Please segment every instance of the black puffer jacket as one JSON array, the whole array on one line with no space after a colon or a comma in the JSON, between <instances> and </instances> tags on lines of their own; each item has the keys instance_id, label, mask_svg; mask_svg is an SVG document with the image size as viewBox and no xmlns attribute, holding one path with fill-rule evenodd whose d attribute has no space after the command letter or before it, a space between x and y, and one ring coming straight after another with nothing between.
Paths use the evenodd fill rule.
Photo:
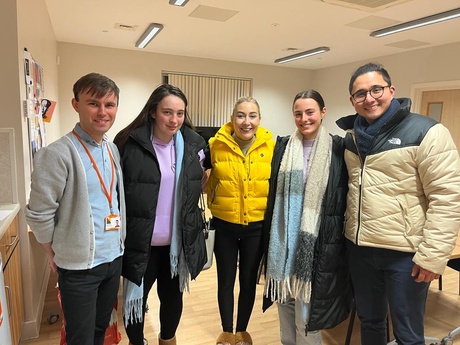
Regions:
<instances>
[{"instance_id":1,"label":"black puffer jacket","mask_svg":"<svg viewBox=\"0 0 460 345\"><path fill-rule=\"evenodd\" d=\"M122 276L139 285L146 269L150 253L151 241L155 220L161 176L159 165L150 137L151 131L151 124L133 131L125 145L119 147L123 169L126 205L127 230L123 260ZM192 279L196 278L207 260L206 247L202 227L202 221L198 203L201 190L201 183L203 172L199 162L198 152L205 147L205 141L201 136L185 125L180 129L184 139L184 154L178 188L182 188L182 201L180 205L175 205L180 213L179 219L183 222L178 226L182 231L183 247L188 268ZM113 142L117 143L117 137Z\"/></svg>"},{"instance_id":2,"label":"black puffer jacket","mask_svg":"<svg viewBox=\"0 0 460 345\"><path fill-rule=\"evenodd\" d=\"M310 318L306 327L306 331L312 331L333 328L347 318L351 307L352 295L350 282L345 253L345 238L343 233L348 177L345 163L343 157L344 151L343 138L333 135L332 155L329 178L322 206L322 215L318 238L315 246L314 265L313 270ZM289 137L278 137L272 162L272 173L270 179L270 187L266 219L264 227L264 243L265 253L268 252L269 237L275 199L277 179L281 161L284 154ZM264 311L273 304L269 298L264 297L263 309Z\"/></svg>"}]
</instances>

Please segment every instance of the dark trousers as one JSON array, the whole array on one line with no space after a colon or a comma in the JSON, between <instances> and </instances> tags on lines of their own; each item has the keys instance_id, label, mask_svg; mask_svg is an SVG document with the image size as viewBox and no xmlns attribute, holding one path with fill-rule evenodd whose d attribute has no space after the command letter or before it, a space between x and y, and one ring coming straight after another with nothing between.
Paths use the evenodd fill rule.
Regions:
<instances>
[{"instance_id":1,"label":"dark trousers","mask_svg":"<svg viewBox=\"0 0 460 345\"><path fill-rule=\"evenodd\" d=\"M399 345L424 345L424 316L429 283L417 283L411 273L414 264L412 260L414 253L409 253L385 249L357 246L347 239L347 249L349 264L349 268L353 284L357 313L361 322L361 339L362 345L386 345L386 321L389 307L394 335Z\"/></svg>"},{"instance_id":2,"label":"dark trousers","mask_svg":"<svg viewBox=\"0 0 460 345\"><path fill-rule=\"evenodd\" d=\"M152 246L149 259L144 277L143 311L144 309L143 321L127 325L125 323L125 329L131 344L136 345L143 345L144 331L145 309L149 293L156 280L157 282L157 292L160 302L159 318L160 322L160 338L166 340L174 337L181 317L183 306L183 295L180 289L178 275L171 279L170 261L169 256L170 250L170 246Z\"/></svg>"},{"instance_id":3,"label":"dark trousers","mask_svg":"<svg viewBox=\"0 0 460 345\"><path fill-rule=\"evenodd\" d=\"M119 287L122 264L122 256L112 262L99 265L91 269L85 270L69 270L58 268L58 282L61 296L62 308L66 322L66 341L67 345L103 345L106 330L109 324L111 314L115 304Z\"/></svg>"},{"instance_id":4,"label":"dark trousers","mask_svg":"<svg viewBox=\"0 0 460 345\"><path fill-rule=\"evenodd\" d=\"M218 284L218 302L223 331L228 332L233 332L234 290L237 268L239 268L239 289L238 306L236 332L246 331L253 308L255 298L258 270L263 251L262 246L262 224L254 228L232 224L220 221L214 221L213 224L216 230L214 250L216 261Z\"/></svg>"}]
</instances>

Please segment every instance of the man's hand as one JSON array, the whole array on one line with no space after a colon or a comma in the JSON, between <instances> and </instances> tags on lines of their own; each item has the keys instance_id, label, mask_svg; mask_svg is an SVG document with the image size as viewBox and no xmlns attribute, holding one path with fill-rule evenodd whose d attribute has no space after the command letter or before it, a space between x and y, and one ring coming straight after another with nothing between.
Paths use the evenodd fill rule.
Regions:
<instances>
[{"instance_id":1,"label":"man's hand","mask_svg":"<svg viewBox=\"0 0 460 345\"><path fill-rule=\"evenodd\" d=\"M438 279L440 275L432 272L423 268L416 264L414 264L411 276L416 278L415 281L418 282L430 282L434 280L434 279Z\"/></svg>"},{"instance_id":2,"label":"man's hand","mask_svg":"<svg viewBox=\"0 0 460 345\"><path fill-rule=\"evenodd\" d=\"M53 257L49 256L48 261L49 261L49 265L52 271L52 272L56 273L57 271L57 266L54 261L54 255Z\"/></svg>"},{"instance_id":3,"label":"man's hand","mask_svg":"<svg viewBox=\"0 0 460 345\"><path fill-rule=\"evenodd\" d=\"M43 248L44 248L48 255L49 266L53 272L57 272L57 266L54 261L54 258L55 254L52 248L52 243L50 242L48 243L42 243Z\"/></svg>"}]
</instances>

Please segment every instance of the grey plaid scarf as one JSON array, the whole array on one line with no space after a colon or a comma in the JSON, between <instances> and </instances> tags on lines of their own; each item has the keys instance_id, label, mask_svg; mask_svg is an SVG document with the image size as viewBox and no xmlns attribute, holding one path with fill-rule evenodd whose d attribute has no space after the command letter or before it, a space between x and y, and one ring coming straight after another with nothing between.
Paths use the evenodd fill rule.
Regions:
<instances>
[{"instance_id":1,"label":"grey plaid scarf","mask_svg":"<svg viewBox=\"0 0 460 345\"><path fill-rule=\"evenodd\" d=\"M267 261L267 273L265 281L265 295L273 301L284 302L289 298L294 298L309 304L311 293L311 288L314 253L314 249L320 226L321 207L329 176L332 145L332 139L323 126L321 126L312 149L305 185L303 179L303 136L297 129L289 140L280 167L277 184Z\"/></svg>"}]
</instances>

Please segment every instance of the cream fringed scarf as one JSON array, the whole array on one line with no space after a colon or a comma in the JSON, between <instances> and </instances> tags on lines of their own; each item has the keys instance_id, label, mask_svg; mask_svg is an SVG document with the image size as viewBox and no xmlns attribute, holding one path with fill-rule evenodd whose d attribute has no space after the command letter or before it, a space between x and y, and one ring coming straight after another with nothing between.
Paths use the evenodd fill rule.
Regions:
<instances>
[{"instance_id":1,"label":"cream fringed scarf","mask_svg":"<svg viewBox=\"0 0 460 345\"><path fill-rule=\"evenodd\" d=\"M314 249L320 226L322 203L328 180L331 160L332 139L323 126L321 126L315 140L310 157L305 185L303 179L303 136L298 130L290 137L281 163L277 181L276 194L271 228L267 262L267 271L265 287L265 295L273 301L284 302L289 298L294 298L309 304L311 294L311 290Z\"/></svg>"}]
</instances>

